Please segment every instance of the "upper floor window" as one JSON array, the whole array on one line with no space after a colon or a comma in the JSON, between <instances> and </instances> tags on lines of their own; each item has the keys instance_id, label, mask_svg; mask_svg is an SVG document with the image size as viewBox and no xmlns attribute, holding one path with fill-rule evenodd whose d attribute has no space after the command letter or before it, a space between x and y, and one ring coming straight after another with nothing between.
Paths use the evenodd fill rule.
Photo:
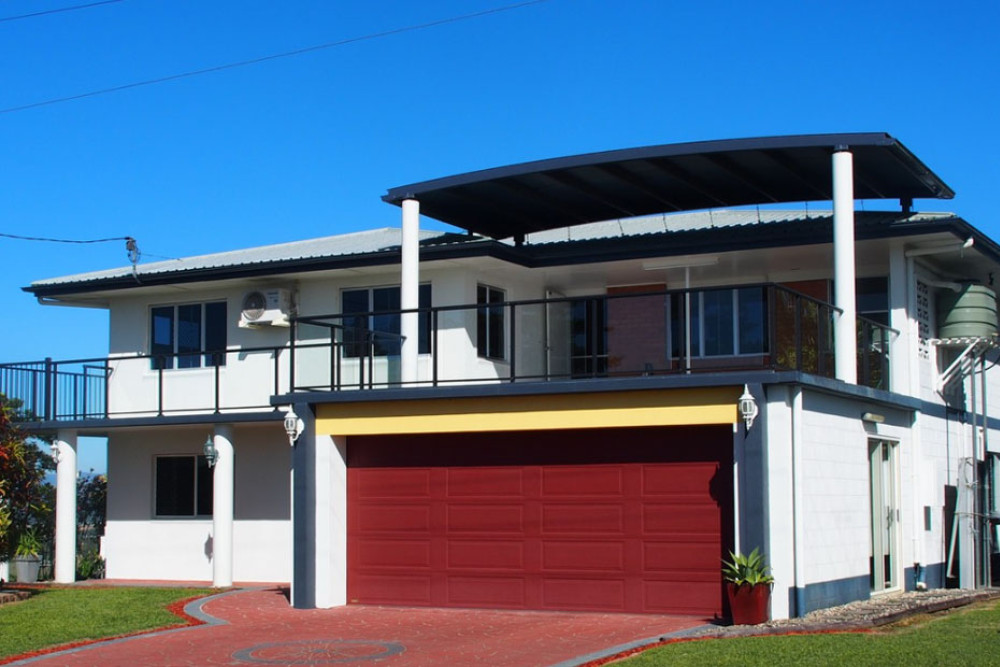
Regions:
<instances>
[{"instance_id":1,"label":"upper floor window","mask_svg":"<svg viewBox=\"0 0 1000 667\"><path fill-rule=\"evenodd\" d=\"M743 288L709 290L690 293L690 320L688 331L690 338L690 353L692 357L729 356L765 353L767 346L767 312L764 287L747 287ZM683 323L687 312L685 296L680 294L671 298L671 349L673 357L683 357L687 352Z\"/></svg>"},{"instance_id":2,"label":"upper floor window","mask_svg":"<svg viewBox=\"0 0 1000 667\"><path fill-rule=\"evenodd\" d=\"M874 277L872 278L860 278L856 280L856 308L857 314L887 327L889 326L889 312L888 277Z\"/></svg>"},{"instance_id":3,"label":"upper floor window","mask_svg":"<svg viewBox=\"0 0 1000 667\"><path fill-rule=\"evenodd\" d=\"M202 455L174 455L170 456L156 456L155 461L155 517L194 517L211 516L213 512L213 497L214 481L212 469L208 465L207 458Z\"/></svg>"},{"instance_id":4,"label":"upper floor window","mask_svg":"<svg viewBox=\"0 0 1000 667\"><path fill-rule=\"evenodd\" d=\"M402 341L400 321L401 289L398 285L385 287L343 290L342 299L344 357L374 356L399 356ZM422 309L418 316L419 323L418 354L429 354L431 349L431 325L429 312ZM419 285L419 308L428 310L431 306L431 284Z\"/></svg>"},{"instance_id":5,"label":"upper floor window","mask_svg":"<svg viewBox=\"0 0 1000 667\"><path fill-rule=\"evenodd\" d=\"M152 365L153 369L192 368L207 366L225 365L225 352L227 344L227 310L225 301L153 307L151 311L150 340L150 352L153 356Z\"/></svg>"},{"instance_id":6,"label":"upper floor window","mask_svg":"<svg viewBox=\"0 0 1000 667\"><path fill-rule=\"evenodd\" d=\"M571 372L574 377L586 377L606 375L608 368L608 358L607 299L603 298L575 299L570 304L571 362Z\"/></svg>"},{"instance_id":7,"label":"upper floor window","mask_svg":"<svg viewBox=\"0 0 1000 667\"><path fill-rule=\"evenodd\" d=\"M500 360L505 359L505 311L504 304L506 300L505 291L494 287L483 285L477 285L477 344L478 356L489 359Z\"/></svg>"}]
</instances>

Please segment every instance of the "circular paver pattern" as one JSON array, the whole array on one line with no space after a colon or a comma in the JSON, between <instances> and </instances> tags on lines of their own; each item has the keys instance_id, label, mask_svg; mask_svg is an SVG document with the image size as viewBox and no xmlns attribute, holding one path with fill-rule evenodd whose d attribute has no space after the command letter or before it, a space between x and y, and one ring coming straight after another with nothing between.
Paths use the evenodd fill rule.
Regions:
<instances>
[{"instance_id":1,"label":"circular paver pattern","mask_svg":"<svg viewBox=\"0 0 1000 667\"><path fill-rule=\"evenodd\" d=\"M308 640L288 642L278 642L259 644L232 654L233 659L246 663L276 665L321 665L376 660L400 654L405 650L404 646L397 642L370 640L328 639L324 640Z\"/></svg>"}]
</instances>

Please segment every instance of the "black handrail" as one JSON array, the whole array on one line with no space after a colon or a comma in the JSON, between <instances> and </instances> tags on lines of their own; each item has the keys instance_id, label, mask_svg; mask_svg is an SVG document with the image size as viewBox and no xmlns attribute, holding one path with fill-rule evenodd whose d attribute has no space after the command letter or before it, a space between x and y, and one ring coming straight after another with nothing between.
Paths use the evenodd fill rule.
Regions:
<instances>
[{"instance_id":1,"label":"black handrail","mask_svg":"<svg viewBox=\"0 0 1000 667\"><path fill-rule=\"evenodd\" d=\"M509 382L605 377L621 377L709 371L720 372L752 369L797 370L829 376L833 369L832 320L839 309L816 298L776 284L765 284L536 299L489 304L489 308L504 308L505 358L490 361L510 366L499 377ZM345 324L346 318L360 318L367 323L374 316L425 314L430 325L429 376L418 381L434 386L498 381L498 376L446 377L441 362L447 352L441 346L442 313L478 313L483 304L463 304L403 310L304 316L291 320L288 344L160 355L144 354L58 361L47 360L17 364L0 364L0 391L24 401L24 414L46 421L145 414L159 415L274 408L269 399L283 391L339 391L403 386L402 380L393 377L392 364L404 339L401 333ZM688 358L686 338L692 334L692 323L665 300L662 322L652 317L650 350L660 350L648 359L625 348L629 344L620 342L618 350L611 350L611 333L621 320L608 320L607 305L623 299L682 298L710 291L761 288L761 315L756 319L762 350L727 356L711 356L703 350ZM567 342L559 367L548 367L543 361L552 343L545 328L554 308L582 302L587 303L591 329L585 357L574 355ZM859 383L886 389L888 381L888 340L895 331L865 318L858 318ZM237 399L225 386L229 354L267 353L273 355L271 382L261 382L260 398ZM143 364L156 373L154 405L140 407L115 405L109 377L123 364ZM180 407L170 377L199 369L211 372L211 397L205 395L206 406ZM304 323L330 332L315 341L299 341ZM316 365L310 350L327 350L328 364ZM540 344L536 355L523 341ZM563 308L560 321L568 322L569 312ZM306 383L301 381L303 369L310 369ZM648 321L641 315L629 327ZM282 372L286 370L288 386L283 388ZM530 308L545 308L542 313L530 313ZM190 365L178 360L196 358Z\"/></svg>"}]
</instances>

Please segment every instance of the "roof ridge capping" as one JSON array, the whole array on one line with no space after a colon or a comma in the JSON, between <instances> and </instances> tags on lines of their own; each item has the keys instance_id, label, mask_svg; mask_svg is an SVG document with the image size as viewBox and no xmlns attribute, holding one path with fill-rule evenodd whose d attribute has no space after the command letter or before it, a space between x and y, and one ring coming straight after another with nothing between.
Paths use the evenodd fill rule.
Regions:
<instances>
[{"instance_id":1,"label":"roof ridge capping","mask_svg":"<svg viewBox=\"0 0 1000 667\"><path fill-rule=\"evenodd\" d=\"M854 155L856 199L881 199L952 198L955 192L898 140L885 132L862 133L808 134L677 143L598 152L519 163L415 183L390 189L382 200L397 205L410 198L420 200L422 214L497 239L548 229L626 217L747 205L828 200L832 198L832 153L849 149Z\"/></svg>"}]
</instances>

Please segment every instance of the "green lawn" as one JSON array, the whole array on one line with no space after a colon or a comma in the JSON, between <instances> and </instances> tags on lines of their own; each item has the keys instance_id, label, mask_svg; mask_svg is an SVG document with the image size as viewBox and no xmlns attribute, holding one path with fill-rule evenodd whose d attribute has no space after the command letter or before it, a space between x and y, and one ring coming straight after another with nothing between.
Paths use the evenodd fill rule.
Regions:
<instances>
[{"instance_id":1,"label":"green lawn","mask_svg":"<svg viewBox=\"0 0 1000 667\"><path fill-rule=\"evenodd\" d=\"M166 609L172 602L214 592L206 589L178 588L137 588L127 587L105 588L81 587L42 589L26 601L0 606L0 659L57 645L138 632L185 623Z\"/></svg>"},{"instance_id":2,"label":"green lawn","mask_svg":"<svg viewBox=\"0 0 1000 667\"><path fill-rule=\"evenodd\" d=\"M624 667L646 667L666 665L772 666L787 665L846 665L850 667L912 665L1000 665L1000 602L993 601L972 606L934 617L919 617L906 624L867 634L831 634L731 639L684 642L649 650L632 659L615 664Z\"/></svg>"}]
</instances>

